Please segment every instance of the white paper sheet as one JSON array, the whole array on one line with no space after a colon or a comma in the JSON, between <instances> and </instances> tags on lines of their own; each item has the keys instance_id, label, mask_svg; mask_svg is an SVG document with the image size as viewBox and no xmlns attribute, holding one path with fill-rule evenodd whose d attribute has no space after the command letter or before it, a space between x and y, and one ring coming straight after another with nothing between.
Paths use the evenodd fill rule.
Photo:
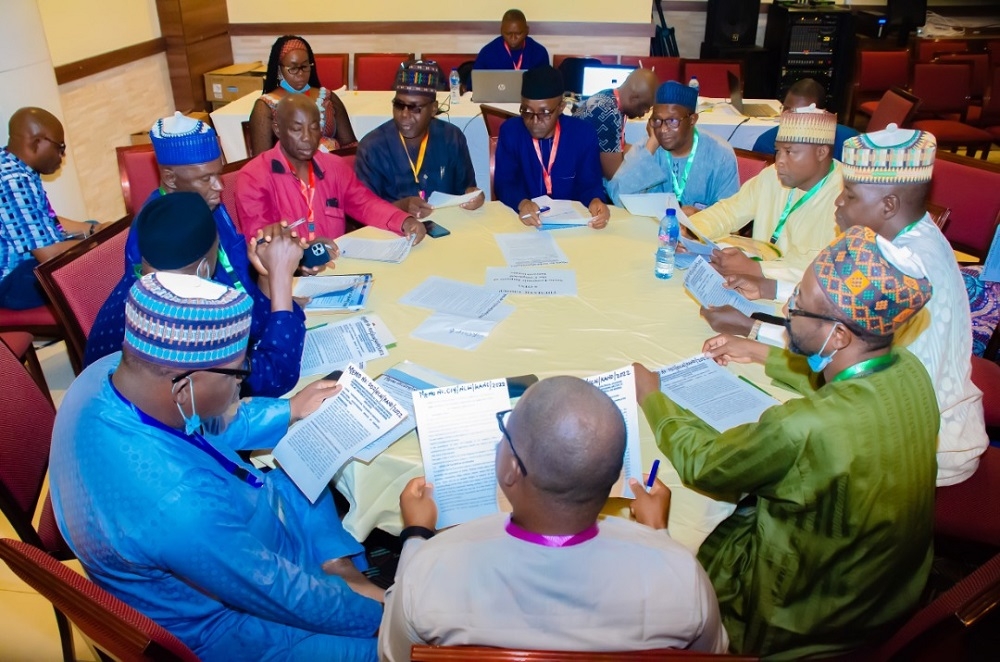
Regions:
<instances>
[{"instance_id":1,"label":"white paper sheet","mask_svg":"<svg viewBox=\"0 0 1000 662\"><path fill-rule=\"evenodd\" d=\"M434 313L410 333L412 337L430 342L454 347L466 350L474 350L482 343L497 324L498 320L472 318L443 313ZM513 309L513 307L504 304L500 307Z\"/></svg>"},{"instance_id":2,"label":"white paper sheet","mask_svg":"<svg viewBox=\"0 0 1000 662\"><path fill-rule=\"evenodd\" d=\"M336 369L341 369L351 363L357 363L387 356L388 352L380 335L379 325L385 326L377 315L363 315L327 324L310 330L306 334L301 365L301 375L306 376L328 373Z\"/></svg>"},{"instance_id":3,"label":"white paper sheet","mask_svg":"<svg viewBox=\"0 0 1000 662\"><path fill-rule=\"evenodd\" d=\"M528 232L515 233L498 233L494 235L508 265L512 267L537 266L556 264L568 264L568 258L560 248L551 234L540 232Z\"/></svg>"},{"instance_id":4,"label":"white paper sheet","mask_svg":"<svg viewBox=\"0 0 1000 662\"><path fill-rule=\"evenodd\" d=\"M272 453L282 468L310 501L314 503L334 475L358 450L389 431L407 416L406 410L354 365L348 365L339 381L342 391L328 399L311 415L292 425Z\"/></svg>"},{"instance_id":5,"label":"white paper sheet","mask_svg":"<svg viewBox=\"0 0 1000 662\"><path fill-rule=\"evenodd\" d=\"M754 311L772 315L774 311L774 305L754 302L749 300L738 292L724 287L725 279L700 256L693 263L684 280L684 285L699 303L704 307L730 305L749 317Z\"/></svg>"},{"instance_id":6,"label":"white paper sheet","mask_svg":"<svg viewBox=\"0 0 1000 662\"><path fill-rule=\"evenodd\" d=\"M587 209L578 202L570 200L554 200L548 194L531 199L541 208L549 207L548 211L539 213L542 223L541 229L555 229L582 226L586 226L593 218Z\"/></svg>"},{"instance_id":7,"label":"white paper sheet","mask_svg":"<svg viewBox=\"0 0 1000 662\"><path fill-rule=\"evenodd\" d=\"M599 388L611 398L622 413L626 428L626 445L623 464L622 478L612 491L611 496L634 498L627 481L633 477L641 482L643 478L643 471L640 444L638 414L638 404L636 398L634 368L630 365L621 369L585 378L589 382Z\"/></svg>"},{"instance_id":8,"label":"white paper sheet","mask_svg":"<svg viewBox=\"0 0 1000 662\"><path fill-rule=\"evenodd\" d=\"M346 236L336 239L342 257L356 259L395 263L401 263L408 255L413 245L414 235L386 240L370 239Z\"/></svg>"},{"instance_id":9,"label":"white paper sheet","mask_svg":"<svg viewBox=\"0 0 1000 662\"><path fill-rule=\"evenodd\" d=\"M413 395L419 441L426 479L434 485L434 496L438 509L437 529L458 524L486 515L498 512L495 466L496 447L501 438L495 414L511 407L505 378L480 382L462 384L435 389L418 391Z\"/></svg>"},{"instance_id":10,"label":"white paper sheet","mask_svg":"<svg viewBox=\"0 0 1000 662\"><path fill-rule=\"evenodd\" d=\"M676 197L671 193L643 193L639 194L622 194L620 198L627 211L634 216L647 216L658 220L663 217L668 207L677 207Z\"/></svg>"},{"instance_id":11,"label":"white paper sheet","mask_svg":"<svg viewBox=\"0 0 1000 662\"><path fill-rule=\"evenodd\" d=\"M780 402L748 381L744 381L704 355L699 355L675 364L661 368L657 371L660 377L660 389L677 404L693 413L710 426L721 432L745 423L758 421L764 410Z\"/></svg>"},{"instance_id":12,"label":"white paper sheet","mask_svg":"<svg viewBox=\"0 0 1000 662\"><path fill-rule=\"evenodd\" d=\"M503 303L505 295L491 291L485 287L435 276L431 276L400 299L400 303L465 317L491 319L490 314Z\"/></svg>"},{"instance_id":13,"label":"white paper sheet","mask_svg":"<svg viewBox=\"0 0 1000 662\"><path fill-rule=\"evenodd\" d=\"M516 269L501 267L487 267L485 286L491 290L508 294L529 294L547 296L570 295L577 296L576 272L572 270L552 269Z\"/></svg>"},{"instance_id":14,"label":"white paper sheet","mask_svg":"<svg viewBox=\"0 0 1000 662\"><path fill-rule=\"evenodd\" d=\"M304 309L311 311L329 311L338 312L362 310L367 303L373 279L371 274L346 274L344 275L301 277L296 283L293 293L295 297L307 297L311 299Z\"/></svg>"},{"instance_id":15,"label":"white paper sheet","mask_svg":"<svg viewBox=\"0 0 1000 662\"><path fill-rule=\"evenodd\" d=\"M432 192L427 201L429 205L436 209L444 208L461 205L471 201L481 195L481 191L477 190L472 192L458 195L452 195L437 191Z\"/></svg>"}]
</instances>

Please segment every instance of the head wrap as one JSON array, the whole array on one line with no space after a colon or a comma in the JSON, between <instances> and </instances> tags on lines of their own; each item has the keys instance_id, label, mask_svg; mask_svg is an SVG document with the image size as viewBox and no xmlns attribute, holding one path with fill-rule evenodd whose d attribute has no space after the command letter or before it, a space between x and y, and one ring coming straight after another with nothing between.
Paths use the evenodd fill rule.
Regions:
<instances>
[{"instance_id":1,"label":"head wrap","mask_svg":"<svg viewBox=\"0 0 1000 662\"><path fill-rule=\"evenodd\" d=\"M698 96L698 90L675 81L668 81L659 86L656 92L655 104L672 104L684 107L692 113L696 111Z\"/></svg>"},{"instance_id":2,"label":"head wrap","mask_svg":"<svg viewBox=\"0 0 1000 662\"><path fill-rule=\"evenodd\" d=\"M931 297L932 287L927 279L909 275L888 260L877 241L877 235L871 228L854 225L832 244L819 253L812 267L821 287L835 307L857 326L875 336L884 336L894 333L899 326L919 311Z\"/></svg>"},{"instance_id":3,"label":"head wrap","mask_svg":"<svg viewBox=\"0 0 1000 662\"><path fill-rule=\"evenodd\" d=\"M297 37L287 40L283 45L279 54L279 61L289 53L295 50L305 50L308 56L309 49L306 44L305 41Z\"/></svg>"},{"instance_id":4,"label":"head wrap","mask_svg":"<svg viewBox=\"0 0 1000 662\"><path fill-rule=\"evenodd\" d=\"M441 73L437 62L418 60L413 62L402 63L397 73L394 88L396 92L434 97L441 83Z\"/></svg>"},{"instance_id":5,"label":"head wrap","mask_svg":"<svg viewBox=\"0 0 1000 662\"><path fill-rule=\"evenodd\" d=\"M162 166L179 166L206 163L220 158L221 154L216 133L213 128L204 122L189 118L177 112L172 116L158 120L149 132L158 164Z\"/></svg>"},{"instance_id":6,"label":"head wrap","mask_svg":"<svg viewBox=\"0 0 1000 662\"><path fill-rule=\"evenodd\" d=\"M835 141L836 127L836 115L816 108L814 103L806 107L786 111L781 114L778 131L775 141L780 142L833 145Z\"/></svg>"},{"instance_id":7,"label":"head wrap","mask_svg":"<svg viewBox=\"0 0 1000 662\"><path fill-rule=\"evenodd\" d=\"M845 141L843 145L843 176L845 181L872 184L897 184L923 183L931 181L937 146L936 139L931 133L918 130L900 129L894 124L889 124L885 130L856 136Z\"/></svg>"},{"instance_id":8,"label":"head wrap","mask_svg":"<svg viewBox=\"0 0 1000 662\"><path fill-rule=\"evenodd\" d=\"M125 308L125 329L124 344L131 352L147 362L163 366L186 369L198 369L218 366L230 362L246 350L251 321L252 301L246 294L212 281L203 280L197 276L163 272L145 275L131 287Z\"/></svg>"},{"instance_id":9,"label":"head wrap","mask_svg":"<svg viewBox=\"0 0 1000 662\"><path fill-rule=\"evenodd\" d=\"M155 198L143 207L135 223L134 230L137 234L140 254L145 262L157 270L173 270L189 265L202 258L211 248L217 236L217 231L212 212L200 194L189 192L175 192Z\"/></svg>"},{"instance_id":10,"label":"head wrap","mask_svg":"<svg viewBox=\"0 0 1000 662\"><path fill-rule=\"evenodd\" d=\"M542 65L526 71L522 77L521 97L530 100L543 100L558 97L562 97L565 91L564 83L561 73L551 65Z\"/></svg>"}]
</instances>

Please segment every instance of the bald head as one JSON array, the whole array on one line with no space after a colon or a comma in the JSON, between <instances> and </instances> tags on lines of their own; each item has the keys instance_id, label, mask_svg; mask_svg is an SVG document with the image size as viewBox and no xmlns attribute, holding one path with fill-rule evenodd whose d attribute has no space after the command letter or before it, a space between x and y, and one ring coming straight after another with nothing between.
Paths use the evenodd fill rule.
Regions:
<instances>
[{"instance_id":1,"label":"bald head","mask_svg":"<svg viewBox=\"0 0 1000 662\"><path fill-rule=\"evenodd\" d=\"M287 94L277 105L274 129L282 149L293 165L310 161L318 149L321 138L321 132L319 110L314 100L303 94Z\"/></svg>"},{"instance_id":2,"label":"bald head","mask_svg":"<svg viewBox=\"0 0 1000 662\"><path fill-rule=\"evenodd\" d=\"M51 113L41 108L33 107L23 107L14 112L10 118L8 125L9 136L7 149L31 168L42 174L51 174L58 170L65 150L64 143L64 131L61 122Z\"/></svg>"},{"instance_id":3,"label":"bald head","mask_svg":"<svg viewBox=\"0 0 1000 662\"><path fill-rule=\"evenodd\" d=\"M653 105L659 81L654 72L649 69L638 68L631 72L618 89L622 110L628 118L636 118L645 115Z\"/></svg>"},{"instance_id":4,"label":"bald head","mask_svg":"<svg viewBox=\"0 0 1000 662\"><path fill-rule=\"evenodd\" d=\"M608 396L590 383L575 377L554 377L542 381L529 388L511 415L509 430L528 471L527 479L544 498L563 507L595 508L594 517L606 500L621 471L625 446L625 425L619 410Z\"/></svg>"}]
</instances>

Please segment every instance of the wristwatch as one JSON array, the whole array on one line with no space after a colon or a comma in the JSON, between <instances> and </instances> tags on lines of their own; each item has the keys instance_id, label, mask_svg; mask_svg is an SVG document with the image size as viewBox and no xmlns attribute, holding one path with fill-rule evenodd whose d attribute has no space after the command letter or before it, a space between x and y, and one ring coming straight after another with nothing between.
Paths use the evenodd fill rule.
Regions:
<instances>
[{"instance_id":1,"label":"wristwatch","mask_svg":"<svg viewBox=\"0 0 1000 662\"><path fill-rule=\"evenodd\" d=\"M399 537L401 544L405 543L410 537L420 537L426 539L430 539L435 535L435 531L421 526L408 526L403 529L400 534Z\"/></svg>"},{"instance_id":2,"label":"wristwatch","mask_svg":"<svg viewBox=\"0 0 1000 662\"><path fill-rule=\"evenodd\" d=\"M749 332L746 337L750 340L757 340L758 335L762 324L762 320L754 320L753 324Z\"/></svg>"},{"instance_id":3,"label":"wristwatch","mask_svg":"<svg viewBox=\"0 0 1000 662\"><path fill-rule=\"evenodd\" d=\"M100 223L96 220L91 219L84 222L90 226L87 233L88 237L94 234L97 229Z\"/></svg>"}]
</instances>

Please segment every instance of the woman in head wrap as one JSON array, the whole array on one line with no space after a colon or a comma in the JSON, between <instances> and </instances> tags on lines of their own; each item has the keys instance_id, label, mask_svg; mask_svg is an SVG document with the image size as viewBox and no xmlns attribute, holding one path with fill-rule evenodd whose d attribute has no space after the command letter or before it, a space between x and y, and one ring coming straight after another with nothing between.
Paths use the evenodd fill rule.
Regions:
<instances>
[{"instance_id":1,"label":"woman in head wrap","mask_svg":"<svg viewBox=\"0 0 1000 662\"><path fill-rule=\"evenodd\" d=\"M325 147L328 151L355 144L357 140L354 133L344 104L334 93L320 85L312 49L303 38L291 35L285 35L277 39L271 49L262 96L255 104L250 116L251 157L273 147L276 140L272 127L277 104L286 94L304 94L315 100L320 112L320 120L322 136L321 148Z\"/></svg>"}]
</instances>

